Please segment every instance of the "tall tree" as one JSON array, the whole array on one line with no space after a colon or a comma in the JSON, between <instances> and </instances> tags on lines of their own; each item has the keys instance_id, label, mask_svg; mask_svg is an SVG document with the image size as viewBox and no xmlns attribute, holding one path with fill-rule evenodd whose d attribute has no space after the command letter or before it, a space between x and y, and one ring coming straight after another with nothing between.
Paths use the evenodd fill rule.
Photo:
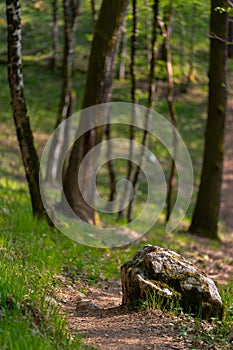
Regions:
<instances>
[{"instance_id":1,"label":"tall tree","mask_svg":"<svg viewBox=\"0 0 233 350\"><path fill-rule=\"evenodd\" d=\"M131 88L131 101L133 105L132 110L132 121L129 127L129 131L130 145L126 179L127 179L126 185L121 200L120 205L120 209L118 213L118 219L123 219L125 211L125 202L127 197L129 185L132 176L133 170L133 164L131 160L133 156L133 142L135 138L135 129L134 124L136 109L134 105L136 102L136 86L137 88L136 75L135 65L136 57L136 52L137 30L137 0L132 0L132 25L131 46L131 50L130 55L131 59L130 64Z\"/></svg>"},{"instance_id":2,"label":"tall tree","mask_svg":"<svg viewBox=\"0 0 233 350\"><path fill-rule=\"evenodd\" d=\"M175 130L177 126L177 119L175 106L174 93L173 65L172 62L172 51L170 43L170 36L172 31L171 28L172 24L173 8L174 4L173 0L170 0L168 11L165 16L166 20L166 23L159 19L159 23L164 40L164 51L166 60L167 79L168 83L167 100L171 122L174 127L173 132L173 155L171 163L170 173L168 179L167 187L168 187L167 191L166 204L166 221L168 222L171 215L174 202L174 196L176 181L176 166L175 166L177 154L177 138Z\"/></svg>"},{"instance_id":3,"label":"tall tree","mask_svg":"<svg viewBox=\"0 0 233 350\"><path fill-rule=\"evenodd\" d=\"M103 0L101 6L98 18L96 23L89 61L85 91L82 106L83 109L91 106L109 101L111 96L112 84L114 73L115 59L119 41L120 30L125 13L128 0ZM67 169L65 173L63 187L66 198L73 211L83 220L96 225L96 211L86 203L81 194L77 176L80 165L85 156L92 147L100 142L103 136L104 130L104 125L89 131L75 142L72 148L70 155ZM86 190L86 194L87 198L93 198L93 189L91 164L87 164L86 174L83 178L82 188ZM80 127L84 121L81 116Z\"/></svg>"},{"instance_id":4,"label":"tall tree","mask_svg":"<svg viewBox=\"0 0 233 350\"><path fill-rule=\"evenodd\" d=\"M58 1L56 0L52 0L52 20L53 18L52 27L52 38L53 54L51 62L51 68L53 69L56 67L58 59Z\"/></svg>"},{"instance_id":5,"label":"tall tree","mask_svg":"<svg viewBox=\"0 0 233 350\"><path fill-rule=\"evenodd\" d=\"M211 0L211 7L210 36L209 78L209 93L208 112L203 163L200 186L196 204L190 228L190 232L215 239L219 237L217 227L219 215L223 159L224 152L223 148L224 134L224 130L226 115L226 74L227 52L226 48L227 36L227 0Z\"/></svg>"},{"instance_id":6,"label":"tall tree","mask_svg":"<svg viewBox=\"0 0 233 350\"><path fill-rule=\"evenodd\" d=\"M62 86L59 105L56 119L55 130L61 122L65 119L72 115L73 111L75 96L74 92L72 89L72 76L74 60L75 39L75 35L77 24L77 19L80 10L81 0L63 0L64 28L64 41L63 58L62 81ZM51 165L47 168L46 179L48 181L56 179L57 175L58 168L60 167L59 161L59 157L62 153L63 145L66 141L68 132L67 127L70 123L66 123L66 128L60 128L58 133L56 131L52 146L50 150L48 164Z\"/></svg>"},{"instance_id":7,"label":"tall tree","mask_svg":"<svg viewBox=\"0 0 233 350\"><path fill-rule=\"evenodd\" d=\"M154 69L155 71L156 55L156 50L155 48L157 36L158 19L159 7L159 0L153 0L152 7L153 18L152 25L151 39L150 52L150 63L149 67L148 86L148 94L147 107L151 108L153 104L153 93L155 74ZM141 173L141 169L144 159L144 154L145 148L143 147L138 164L132 177L133 178L132 183L133 190L133 194L128 206L127 211L127 219L130 223L133 219L133 205L135 200ZM147 109L145 117L145 129L143 130L142 145L146 146L147 139L148 137L149 115L150 114L149 109Z\"/></svg>"},{"instance_id":8,"label":"tall tree","mask_svg":"<svg viewBox=\"0 0 233 350\"><path fill-rule=\"evenodd\" d=\"M48 217L43 205L40 193L39 184L39 159L34 144L32 131L31 130L29 117L27 112L27 108L23 90L23 79L21 53L21 28L20 5L20 0L6 0L6 9L8 38L8 78L10 90L12 110L20 149L25 172L29 188L31 199L33 214L38 217L47 219L49 221Z\"/></svg>"}]
</instances>

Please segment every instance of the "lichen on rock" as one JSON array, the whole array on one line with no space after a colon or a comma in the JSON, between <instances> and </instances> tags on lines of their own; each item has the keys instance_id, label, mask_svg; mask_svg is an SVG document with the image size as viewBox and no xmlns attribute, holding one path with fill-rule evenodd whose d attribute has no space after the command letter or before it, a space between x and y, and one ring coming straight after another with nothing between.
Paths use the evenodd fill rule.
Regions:
<instances>
[{"instance_id":1,"label":"lichen on rock","mask_svg":"<svg viewBox=\"0 0 233 350\"><path fill-rule=\"evenodd\" d=\"M185 313L190 313L205 319L209 319L213 317L223 318L224 312L224 306L216 286L213 280L207 277L205 273L186 260L184 257L171 250L155 246L147 245L142 249L137 251L133 258L126 262L121 268L121 275L123 296L122 301L123 305L129 305L138 300L145 300L149 294L154 296L154 298L164 298L166 304L178 303Z\"/></svg>"}]
</instances>

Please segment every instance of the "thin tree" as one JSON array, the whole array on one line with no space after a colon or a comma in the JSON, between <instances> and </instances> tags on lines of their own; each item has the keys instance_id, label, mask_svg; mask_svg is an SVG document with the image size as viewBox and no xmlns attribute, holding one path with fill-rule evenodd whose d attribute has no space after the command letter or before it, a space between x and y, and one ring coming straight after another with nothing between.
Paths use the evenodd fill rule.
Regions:
<instances>
[{"instance_id":1,"label":"thin tree","mask_svg":"<svg viewBox=\"0 0 233 350\"><path fill-rule=\"evenodd\" d=\"M107 163L107 165L109 176L110 185L109 200L108 198L109 205L106 206L109 208L111 208L111 202L115 199L116 195L116 175L114 165L114 163L112 159L112 151L111 134L111 130L110 117L108 114L107 118L108 118L106 126L106 129L105 133L107 142L108 140L107 155L107 159L109 159Z\"/></svg>"},{"instance_id":2,"label":"thin tree","mask_svg":"<svg viewBox=\"0 0 233 350\"><path fill-rule=\"evenodd\" d=\"M233 16L232 18L229 14L228 19L228 58L233 58ZM231 7L232 9L233 12L233 7Z\"/></svg>"},{"instance_id":3,"label":"thin tree","mask_svg":"<svg viewBox=\"0 0 233 350\"><path fill-rule=\"evenodd\" d=\"M22 159L27 180L31 199L33 215L45 219L50 222L42 202L39 185L39 159L34 145L33 136L31 129L23 88L23 75L22 70L21 49L22 45L21 38L21 28L20 5L20 0L6 0L7 32L8 30L8 78L10 90L11 103L16 131Z\"/></svg>"},{"instance_id":4,"label":"thin tree","mask_svg":"<svg viewBox=\"0 0 233 350\"><path fill-rule=\"evenodd\" d=\"M159 4L159 0L154 0L152 7L153 15L152 29L151 42L151 52L150 57L151 55L150 66L148 84L148 97L147 106L148 108L146 112L145 119L145 128L143 134L141 145L145 146L147 141L148 132L149 114L149 108L151 108L153 103L153 98L154 76L155 64L156 54L155 47L157 36L158 18ZM127 209L127 218L128 222L132 222L133 210L133 206L136 196L139 181L141 170L142 165L144 157L144 147L140 157L139 162L133 175L133 179L132 183L133 193Z\"/></svg>"},{"instance_id":5,"label":"thin tree","mask_svg":"<svg viewBox=\"0 0 233 350\"><path fill-rule=\"evenodd\" d=\"M53 18L52 25L52 39L53 53L51 63L51 68L54 69L56 67L58 59L58 0L52 0L52 20Z\"/></svg>"},{"instance_id":6,"label":"thin tree","mask_svg":"<svg viewBox=\"0 0 233 350\"><path fill-rule=\"evenodd\" d=\"M210 38L209 75L209 87L208 116L207 121L203 163L200 186L191 225L189 231L196 234L214 239L218 239L218 224L220 204L221 183L222 179L223 158L224 152L223 148L224 138L224 131L226 116L226 102L227 98L226 83L227 49L226 50L227 34L227 0L211 0Z\"/></svg>"},{"instance_id":7,"label":"thin tree","mask_svg":"<svg viewBox=\"0 0 233 350\"><path fill-rule=\"evenodd\" d=\"M128 0L103 0L101 6L98 18L96 23L89 61L85 91L82 106L83 109L98 104L109 101L111 96L112 87L112 83L114 75L115 59L119 41L120 30L125 13ZM93 146L101 142L104 132L104 125L87 132L84 136L80 137L73 145L70 155L67 169L65 173L63 187L66 198L73 211L83 220L92 224L96 224L96 212L83 198L80 189L77 176L80 165L85 156ZM86 174L83 178L82 188L86 190L86 198L93 198L93 177L91 163L87 164ZM84 122L81 117L80 123Z\"/></svg>"},{"instance_id":8,"label":"thin tree","mask_svg":"<svg viewBox=\"0 0 233 350\"><path fill-rule=\"evenodd\" d=\"M77 24L77 20L80 10L81 0L63 0L64 28L64 43L63 58L62 81L62 86L59 105L56 119L55 130L61 122L69 117L73 112L75 100L75 94L72 87L72 78L74 59L75 37L76 30ZM66 123L66 128L60 128L58 133L56 131L50 150L48 164L51 164L47 169L46 177L46 181L56 180L57 176L57 172L61 165L58 160L62 158L61 156L64 145L67 140L68 132L67 127L70 123Z\"/></svg>"},{"instance_id":9,"label":"thin tree","mask_svg":"<svg viewBox=\"0 0 233 350\"><path fill-rule=\"evenodd\" d=\"M95 0L91 0L90 3L91 1L91 7L92 17L93 23L93 27L94 29L96 24L97 18L97 12L96 7Z\"/></svg>"},{"instance_id":10,"label":"thin tree","mask_svg":"<svg viewBox=\"0 0 233 350\"><path fill-rule=\"evenodd\" d=\"M159 23L164 40L164 47L166 59L167 80L168 84L167 96L167 100L171 122L176 130L177 124L177 119L175 107L174 94L174 84L173 73L172 56L172 52L170 43L171 27L172 23L173 5L173 0L171 0L169 6L167 17L167 22L165 23L161 20L159 20ZM176 133L174 130L173 135L173 153L171 165L170 172L168 179L167 188L168 186L166 201L166 221L168 222L171 214L174 201L174 196L176 181L176 166L175 166L177 154L177 140Z\"/></svg>"},{"instance_id":11,"label":"thin tree","mask_svg":"<svg viewBox=\"0 0 233 350\"><path fill-rule=\"evenodd\" d=\"M118 75L120 80L124 80L126 75L126 68L127 50L127 43L128 39L127 35L126 26L125 20L123 24L122 23L121 36L121 41L119 53L119 73Z\"/></svg>"},{"instance_id":12,"label":"thin tree","mask_svg":"<svg viewBox=\"0 0 233 350\"><path fill-rule=\"evenodd\" d=\"M133 155L133 142L135 138L135 129L134 125L135 113L135 107L134 105L136 101L136 78L135 65L136 51L137 29L137 0L132 0L132 16L133 22L131 40L131 52L130 56L131 58L130 65L131 87L131 101L133 105L132 108L132 121L130 125L129 132L130 145L126 179L127 179L125 190L122 196L120 204L120 208L118 214L118 220L123 219L125 212L125 202L127 197L128 191L129 182L131 179L133 171L133 164L131 160Z\"/></svg>"}]
</instances>

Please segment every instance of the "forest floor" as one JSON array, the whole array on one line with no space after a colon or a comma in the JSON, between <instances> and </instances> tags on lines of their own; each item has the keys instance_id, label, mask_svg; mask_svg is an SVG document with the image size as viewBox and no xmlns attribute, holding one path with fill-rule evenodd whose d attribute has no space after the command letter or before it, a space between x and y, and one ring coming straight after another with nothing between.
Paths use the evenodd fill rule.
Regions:
<instances>
[{"instance_id":1,"label":"forest floor","mask_svg":"<svg viewBox=\"0 0 233 350\"><path fill-rule=\"evenodd\" d=\"M75 283L69 284L57 291L57 297L59 302L68 318L68 324L72 334L81 333L84 337L84 344L91 345L96 349L107 350L121 350L130 349L134 350L147 349L180 349L184 350L189 349L233 349L232 340L228 343L220 344L211 341L211 334L216 332L209 322L197 321L191 317L180 314L176 316L170 313L157 310L146 310L136 311L128 310L121 306L121 287L120 282L115 281L103 284L99 288L87 287L88 293L84 295L78 292L80 285L76 285ZM233 276L233 242L227 239L222 242L219 250L217 251L208 246L208 240L196 237L194 242L188 247L185 256L188 260L193 262L203 270L220 285L227 283L230 276ZM233 331L229 329L229 333Z\"/></svg>"},{"instance_id":2,"label":"forest floor","mask_svg":"<svg viewBox=\"0 0 233 350\"><path fill-rule=\"evenodd\" d=\"M84 295L78 292L79 286L74 283L67 284L57 291L57 298L63 310L68 317L68 324L72 334L81 333L84 337L84 343L96 349L111 350L173 349L233 349L232 339L223 343L215 341L212 335L219 331L208 322L198 321L189 316L181 314L177 316L170 313L157 310L146 310L136 311L128 310L121 305L121 286L119 281L114 281L103 284L98 288L87 287L88 292ZM233 188L233 132L233 97L231 93L228 107L229 111L226 132L226 151L224 165L224 173L222 191L222 199L221 214L225 235L221 237L222 241L218 250L211 248L209 240L194 236L192 243L186 247L184 256L203 270L220 285L226 285L228 281L233 275ZM233 327L229 330L229 334L233 332Z\"/></svg>"}]
</instances>

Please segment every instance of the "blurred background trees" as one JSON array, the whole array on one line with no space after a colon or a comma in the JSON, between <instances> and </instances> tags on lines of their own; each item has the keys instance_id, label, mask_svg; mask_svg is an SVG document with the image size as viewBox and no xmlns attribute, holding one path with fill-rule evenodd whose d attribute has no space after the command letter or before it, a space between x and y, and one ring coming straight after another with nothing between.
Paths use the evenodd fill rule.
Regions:
<instances>
[{"instance_id":1,"label":"blurred background trees","mask_svg":"<svg viewBox=\"0 0 233 350\"><path fill-rule=\"evenodd\" d=\"M96 104L112 100L133 102L149 106L170 118L190 147L190 151L193 158L197 186L198 186L202 160L200 154L194 153L198 142L204 145L204 135L205 123L203 115L194 115L198 110L191 110L188 102L203 94L208 90L208 79L210 78L207 128L203 169L197 204L190 230L201 235L216 237L219 212L222 163L224 154L222 147L225 121L226 89L225 75L226 69L226 48L228 48L228 56L232 58L232 18L231 3L224 0L213 0L212 4L198 0L190 2L175 0L114 1L110 3L106 1L56 0L52 1L46 0L22 1L6 0L6 6L21 6L22 38L22 58L27 77L24 88L27 96L33 130L51 133L56 126L75 111ZM102 127L99 140L94 131L81 140L73 147L64 176L64 187L69 203L84 220L95 223L94 211L86 207L79 195L74 176L78 168L77 157L83 158L87 151L104 137L105 131ZM163 149L148 138L148 146L162 155L164 168L170 191L167 201L167 220L175 201L177 188L174 163ZM0 54L1 70L5 69L7 61L6 23L4 13L5 5L1 3L0 31L1 39ZM48 170L47 177L49 181L56 180L56 170L53 164L57 164L55 154L51 154L51 166ZM142 131L121 130L124 135L144 143ZM135 165L122 163L121 171L126 175L137 172ZM136 193L143 198L145 188L143 176L141 176ZM111 181L115 181L119 174L114 174L109 181L106 170L101 178L111 186ZM62 142L67 136L67 129L63 134L57 136L57 147L62 149ZM21 47L21 37L15 37L15 47ZM194 139L190 143L190 136L194 127L192 123L196 123ZM8 56L8 68L14 59L12 51ZM107 138L114 136L115 130L107 131ZM13 72L9 70L9 78L12 92L12 80ZM128 215L128 222L133 218L133 212L132 207ZM34 168L38 177L38 159ZM27 141L31 143L33 149L33 141L30 135ZM49 83L43 84L43 79L48 79ZM8 35L11 27L8 21ZM38 106L42 100L44 107ZM124 221L124 214L119 217ZM209 53L209 36L211 44ZM26 174L29 168L25 165ZM11 41L8 36L8 45ZM210 154L212 161L210 165ZM203 221L205 225L201 228Z\"/></svg>"}]
</instances>

